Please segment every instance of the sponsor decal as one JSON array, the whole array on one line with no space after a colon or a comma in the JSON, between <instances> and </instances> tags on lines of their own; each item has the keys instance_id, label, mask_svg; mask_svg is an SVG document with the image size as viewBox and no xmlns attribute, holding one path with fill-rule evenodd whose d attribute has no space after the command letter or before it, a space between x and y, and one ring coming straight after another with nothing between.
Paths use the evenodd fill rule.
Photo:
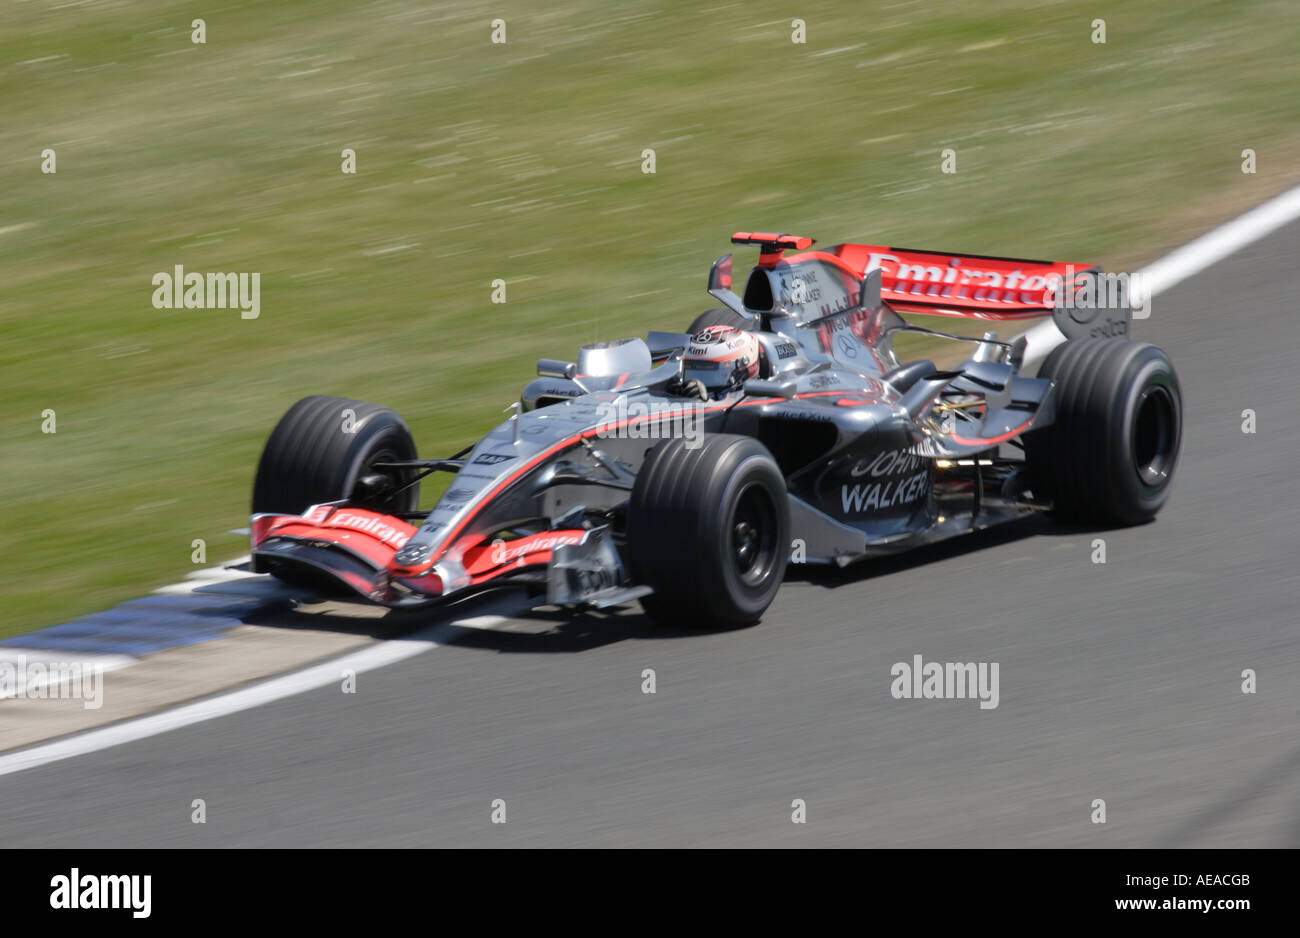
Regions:
<instances>
[{"instance_id":1,"label":"sponsor decal","mask_svg":"<svg viewBox=\"0 0 1300 938\"><path fill-rule=\"evenodd\" d=\"M854 307L858 301L858 297L853 295L845 295L831 303L825 303L820 306L818 312L819 316L828 316Z\"/></svg>"},{"instance_id":2,"label":"sponsor decal","mask_svg":"<svg viewBox=\"0 0 1300 938\"><path fill-rule=\"evenodd\" d=\"M395 555L394 559L398 564L409 565L418 564L428 559L432 549L429 544L408 544Z\"/></svg>"},{"instance_id":3,"label":"sponsor decal","mask_svg":"<svg viewBox=\"0 0 1300 938\"><path fill-rule=\"evenodd\" d=\"M498 465L514 458L514 454L486 453L482 453L472 460L472 464L483 465Z\"/></svg>"},{"instance_id":4,"label":"sponsor decal","mask_svg":"<svg viewBox=\"0 0 1300 938\"><path fill-rule=\"evenodd\" d=\"M542 534L524 538L513 544L499 538L491 541L491 559L494 564L501 565L517 560L531 553L554 550L559 547L582 543L586 536L587 531L571 531L552 534Z\"/></svg>"},{"instance_id":5,"label":"sponsor decal","mask_svg":"<svg viewBox=\"0 0 1300 938\"><path fill-rule=\"evenodd\" d=\"M791 342L783 341L776 343L776 350L779 359L785 359L797 356L799 350L797 345Z\"/></svg>"},{"instance_id":6,"label":"sponsor decal","mask_svg":"<svg viewBox=\"0 0 1300 938\"><path fill-rule=\"evenodd\" d=\"M540 396L577 397L587 393L571 384L558 384L551 384L543 385L537 389Z\"/></svg>"},{"instance_id":7,"label":"sponsor decal","mask_svg":"<svg viewBox=\"0 0 1300 938\"><path fill-rule=\"evenodd\" d=\"M379 517L356 514L342 509L318 524L324 527L341 528L363 532L386 544L400 548L409 540L409 533L391 525Z\"/></svg>"},{"instance_id":8,"label":"sponsor decal","mask_svg":"<svg viewBox=\"0 0 1300 938\"><path fill-rule=\"evenodd\" d=\"M1128 334L1128 322L1123 319L1107 319L1099 325L1093 327L1089 332L1089 338L1126 338Z\"/></svg>"},{"instance_id":9,"label":"sponsor decal","mask_svg":"<svg viewBox=\"0 0 1300 938\"><path fill-rule=\"evenodd\" d=\"M850 469L850 477L866 479L862 482L841 484L842 513L861 513L884 510L918 502L928 494L930 475L928 467L923 467L924 457L902 450L882 452L868 459L861 460Z\"/></svg>"},{"instance_id":10,"label":"sponsor decal","mask_svg":"<svg viewBox=\"0 0 1300 938\"><path fill-rule=\"evenodd\" d=\"M1074 265L1064 265L1064 275L1055 265L1025 261L1030 270L1017 269L1014 261L1007 261L1001 270L982 267L976 258L969 264L961 257L930 258L913 255L904 259L888 252L871 252L865 270L882 269L883 291L897 295L995 303L1018 304L1052 309L1054 305L1081 301L1085 306L1095 305L1086 282L1095 276L1088 272L1076 275ZM1102 285L1111 290L1117 280L1133 290L1136 318L1145 318L1149 313L1139 275L1102 275ZM1104 308L1118 308L1119 303L1104 300Z\"/></svg>"},{"instance_id":11,"label":"sponsor decal","mask_svg":"<svg viewBox=\"0 0 1300 938\"><path fill-rule=\"evenodd\" d=\"M820 301L822 293L815 268L809 267L800 269L797 273L784 273L779 278L779 302L784 306L800 306Z\"/></svg>"},{"instance_id":12,"label":"sponsor decal","mask_svg":"<svg viewBox=\"0 0 1300 938\"><path fill-rule=\"evenodd\" d=\"M875 510L882 510L918 501L928 490L929 472L920 472L906 478L873 483L843 484L841 494L843 513L863 513Z\"/></svg>"},{"instance_id":13,"label":"sponsor decal","mask_svg":"<svg viewBox=\"0 0 1300 938\"><path fill-rule=\"evenodd\" d=\"M840 334L837 339L836 344L841 354L850 359L856 358L858 354L858 345L850 335L846 334Z\"/></svg>"},{"instance_id":14,"label":"sponsor decal","mask_svg":"<svg viewBox=\"0 0 1300 938\"><path fill-rule=\"evenodd\" d=\"M869 474L873 477L907 474L920 466L926 458L904 450L894 450L879 453L872 457L860 460L850 469L850 475L856 478Z\"/></svg>"},{"instance_id":15,"label":"sponsor decal","mask_svg":"<svg viewBox=\"0 0 1300 938\"><path fill-rule=\"evenodd\" d=\"M707 354L709 345L723 344L730 348L737 348L744 344L746 334L737 332L734 327L722 325L712 325L693 336L690 351L701 354Z\"/></svg>"},{"instance_id":16,"label":"sponsor decal","mask_svg":"<svg viewBox=\"0 0 1300 938\"><path fill-rule=\"evenodd\" d=\"M947 269L935 264L901 262L898 256L886 253L871 253L865 270L881 268L884 276L894 282L886 282L885 288L894 292L957 298L970 298L982 301L1031 304L1043 302L1042 291L1047 282L1046 276L1028 276L1019 269L1008 272L963 266L960 258L947 259Z\"/></svg>"},{"instance_id":17,"label":"sponsor decal","mask_svg":"<svg viewBox=\"0 0 1300 938\"><path fill-rule=\"evenodd\" d=\"M784 410L777 410L771 415L778 418L831 423L835 422L828 413L815 410L791 408Z\"/></svg>"},{"instance_id":18,"label":"sponsor decal","mask_svg":"<svg viewBox=\"0 0 1300 938\"><path fill-rule=\"evenodd\" d=\"M470 500L475 495L474 490L466 488L451 488L443 496L443 500L451 504L461 504Z\"/></svg>"}]
</instances>

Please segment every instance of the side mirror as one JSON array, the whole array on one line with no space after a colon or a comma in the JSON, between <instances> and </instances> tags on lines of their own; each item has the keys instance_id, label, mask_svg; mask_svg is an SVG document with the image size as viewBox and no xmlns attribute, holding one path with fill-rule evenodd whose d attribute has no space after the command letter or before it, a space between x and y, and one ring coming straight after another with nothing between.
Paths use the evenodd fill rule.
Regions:
<instances>
[{"instance_id":1,"label":"side mirror","mask_svg":"<svg viewBox=\"0 0 1300 938\"><path fill-rule=\"evenodd\" d=\"M550 359L539 359L537 363L537 372L539 376L546 377L572 379L576 376L578 371L576 363Z\"/></svg>"},{"instance_id":2,"label":"side mirror","mask_svg":"<svg viewBox=\"0 0 1300 938\"><path fill-rule=\"evenodd\" d=\"M708 290L732 290L733 257L730 253L717 259L712 266L709 276L708 285Z\"/></svg>"},{"instance_id":3,"label":"side mirror","mask_svg":"<svg viewBox=\"0 0 1300 938\"><path fill-rule=\"evenodd\" d=\"M751 379L744 382L743 389L747 395L758 397L769 397L782 398L787 400L795 398L797 391L797 384L793 381L781 381L757 379Z\"/></svg>"}]
</instances>

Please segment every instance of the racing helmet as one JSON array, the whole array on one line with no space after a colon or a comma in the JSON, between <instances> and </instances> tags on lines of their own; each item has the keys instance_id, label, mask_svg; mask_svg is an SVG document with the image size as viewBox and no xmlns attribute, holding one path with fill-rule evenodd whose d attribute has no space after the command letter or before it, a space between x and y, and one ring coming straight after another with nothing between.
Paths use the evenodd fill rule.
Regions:
<instances>
[{"instance_id":1,"label":"racing helmet","mask_svg":"<svg viewBox=\"0 0 1300 938\"><path fill-rule=\"evenodd\" d=\"M760 347L755 334L727 325L712 325L692 337L683 356L682 382L697 380L709 391L715 391L742 384L746 379L758 376L760 365Z\"/></svg>"}]
</instances>

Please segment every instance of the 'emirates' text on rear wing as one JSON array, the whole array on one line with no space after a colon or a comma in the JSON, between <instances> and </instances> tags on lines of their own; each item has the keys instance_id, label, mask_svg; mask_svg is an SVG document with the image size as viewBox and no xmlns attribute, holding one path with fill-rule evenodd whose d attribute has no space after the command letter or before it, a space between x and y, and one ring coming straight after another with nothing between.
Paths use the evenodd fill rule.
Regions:
<instances>
[{"instance_id":1,"label":"'emirates' text on rear wing","mask_svg":"<svg viewBox=\"0 0 1300 938\"><path fill-rule=\"evenodd\" d=\"M1080 275L1096 273L1099 269L1093 265L976 255L966 255L869 245L841 244L819 253L829 255L860 277L876 267L882 271L881 300L898 312L999 320L1013 320L1048 316L1067 290L1078 290ZM794 263L799 257L788 257Z\"/></svg>"},{"instance_id":2,"label":"'emirates' text on rear wing","mask_svg":"<svg viewBox=\"0 0 1300 938\"><path fill-rule=\"evenodd\" d=\"M872 269L881 269L881 300L898 312L997 320L1015 320L1048 316L1067 291L1080 289L1080 276L1099 272L1095 265L938 252L870 245L840 244L823 251L811 251L783 258L785 262L793 265L805 260L821 260L836 264L859 279Z\"/></svg>"}]
</instances>

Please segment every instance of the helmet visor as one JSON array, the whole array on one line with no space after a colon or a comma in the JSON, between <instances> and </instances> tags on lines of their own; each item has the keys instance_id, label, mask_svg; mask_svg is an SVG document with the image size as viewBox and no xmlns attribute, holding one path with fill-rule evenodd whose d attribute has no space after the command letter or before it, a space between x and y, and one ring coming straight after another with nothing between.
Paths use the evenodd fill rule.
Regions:
<instances>
[{"instance_id":1,"label":"helmet visor","mask_svg":"<svg viewBox=\"0 0 1300 938\"><path fill-rule=\"evenodd\" d=\"M698 379L707 389L714 390L724 387L731 383L736 369L736 361L721 361L713 362L693 360L687 360L683 362L682 377L683 383Z\"/></svg>"}]
</instances>

